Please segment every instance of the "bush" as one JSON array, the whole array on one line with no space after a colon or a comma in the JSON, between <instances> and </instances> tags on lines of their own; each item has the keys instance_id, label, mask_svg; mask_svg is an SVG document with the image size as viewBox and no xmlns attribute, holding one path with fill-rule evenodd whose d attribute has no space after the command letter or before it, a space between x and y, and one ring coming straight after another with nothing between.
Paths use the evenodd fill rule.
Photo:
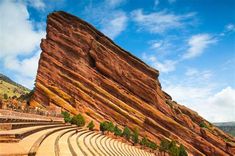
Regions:
<instances>
[{"instance_id":1,"label":"bush","mask_svg":"<svg viewBox=\"0 0 235 156\"><path fill-rule=\"evenodd\" d=\"M108 122L108 131L110 132L114 132L114 124L112 122Z\"/></svg>"},{"instance_id":2,"label":"bush","mask_svg":"<svg viewBox=\"0 0 235 156\"><path fill-rule=\"evenodd\" d=\"M72 124L76 124L79 128L80 127L85 125L85 121L84 117L80 114L77 115L72 117L71 122Z\"/></svg>"},{"instance_id":3,"label":"bush","mask_svg":"<svg viewBox=\"0 0 235 156\"><path fill-rule=\"evenodd\" d=\"M106 120L105 122L101 122L100 125L100 131L102 131L103 135L106 130L107 132L109 128L109 124Z\"/></svg>"},{"instance_id":4,"label":"bush","mask_svg":"<svg viewBox=\"0 0 235 156\"><path fill-rule=\"evenodd\" d=\"M128 141L130 138L131 134L131 130L126 126L123 131L122 136L126 138Z\"/></svg>"},{"instance_id":5,"label":"bush","mask_svg":"<svg viewBox=\"0 0 235 156\"><path fill-rule=\"evenodd\" d=\"M69 123L71 121L71 117L69 113L65 111L64 111L61 113L64 119L65 123Z\"/></svg>"},{"instance_id":6,"label":"bush","mask_svg":"<svg viewBox=\"0 0 235 156\"><path fill-rule=\"evenodd\" d=\"M186 153L185 147L181 144L179 148L179 156L188 156L187 151Z\"/></svg>"},{"instance_id":7,"label":"bush","mask_svg":"<svg viewBox=\"0 0 235 156\"><path fill-rule=\"evenodd\" d=\"M203 121L201 122L200 122L199 126L203 128L207 128L208 130L208 128L207 124Z\"/></svg>"},{"instance_id":8,"label":"bush","mask_svg":"<svg viewBox=\"0 0 235 156\"><path fill-rule=\"evenodd\" d=\"M161 151L159 152L167 152L169 150L170 142L169 140L165 139L163 139L160 144L159 150Z\"/></svg>"},{"instance_id":9,"label":"bush","mask_svg":"<svg viewBox=\"0 0 235 156\"><path fill-rule=\"evenodd\" d=\"M121 136L122 134L122 130L118 128L117 124L114 128L114 135L117 136Z\"/></svg>"},{"instance_id":10,"label":"bush","mask_svg":"<svg viewBox=\"0 0 235 156\"><path fill-rule=\"evenodd\" d=\"M175 141L171 141L170 145L169 146L169 150L170 156L178 156L179 154L179 150L177 146Z\"/></svg>"},{"instance_id":11,"label":"bush","mask_svg":"<svg viewBox=\"0 0 235 156\"><path fill-rule=\"evenodd\" d=\"M2 96L4 96L4 99L8 99L8 95L6 93Z\"/></svg>"},{"instance_id":12,"label":"bush","mask_svg":"<svg viewBox=\"0 0 235 156\"><path fill-rule=\"evenodd\" d=\"M133 140L134 145L138 143L139 142L139 138L137 137L139 137L139 133L137 129L135 127L135 129L132 135L131 136L132 142Z\"/></svg>"},{"instance_id":13,"label":"bush","mask_svg":"<svg viewBox=\"0 0 235 156\"><path fill-rule=\"evenodd\" d=\"M148 142L147 146L152 149L155 150L157 149L157 147L156 143L152 142L153 141L148 141Z\"/></svg>"},{"instance_id":14,"label":"bush","mask_svg":"<svg viewBox=\"0 0 235 156\"><path fill-rule=\"evenodd\" d=\"M145 137L144 136L140 142L140 145L145 146L147 146L148 142L147 138Z\"/></svg>"},{"instance_id":15,"label":"bush","mask_svg":"<svg viewBox=\"0 0 235 156\"><path fill-rule=\"evenodd\" d=\"M89 130L93 130L95 125L94 124L92 120L88 125L87 127Z\"/></svg>"}]
</instances>

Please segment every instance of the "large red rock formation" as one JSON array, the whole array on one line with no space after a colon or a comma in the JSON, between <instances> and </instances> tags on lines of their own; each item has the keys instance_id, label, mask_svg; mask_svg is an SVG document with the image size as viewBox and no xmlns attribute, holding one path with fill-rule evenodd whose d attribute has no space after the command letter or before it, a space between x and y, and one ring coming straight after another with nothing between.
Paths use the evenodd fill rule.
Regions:
<instances>
[{"instance_id":1,"label":"large red rock formation","mask_svg":"<svg viewBox=\"0 0 235 156\"><path fill-rule=\"evenodd\" d=\"M162 90L158 78L159 72L145 64L145 63L120 47L107 37L85 21L64 12L54 12L48 16L47 25L47 38L42 40L41 45L42 52L40 58L36 81L35 91L30 103L33 105L41 104L45 106L58 106L74 114L81 112L88 118L98 122L106 120L110 120L122 126L127 125L133 129L137 126L142 136L146 135L154 141L158 143L164 138L173 139L185 145L189 153L198 156L206 155L215 156L226 156L235 154L234 143L235 139L223 132L206 121L195 112L173 101L169 95ZM203 128L199 126L202 123L206 124L208 128Z\"/></svg>"}]
</instances>

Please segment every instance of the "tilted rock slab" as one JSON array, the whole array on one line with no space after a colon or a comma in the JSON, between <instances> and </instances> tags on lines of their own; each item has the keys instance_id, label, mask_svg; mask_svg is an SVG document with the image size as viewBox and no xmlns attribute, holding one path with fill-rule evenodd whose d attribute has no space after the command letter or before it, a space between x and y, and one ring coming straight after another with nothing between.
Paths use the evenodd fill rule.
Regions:
<instances>
[{"instance_id":1,"label":"tilted rock slab","mask_svg":"<svg viewBox=\"0 0 235 156\"><path fill-rule=\"evenodd\" d=\"M223 132L206 121L195 112L173 101L169 95L162 90L158 78L159 72L145 64L145 63L120 47L107 37L88 23L74 16L64 12L60 11L49 14L47 21L47 34L46 39L42 39L41 46L42 51L39 63L36 80L35 91L31 101L31 105L58 106L74 114L80 113L84 114L86 118L93 120L97 123L105 120L109 120L123 126L128 125L131 129L138 128L141 136L147 136L158 144L164 138L173 139L185 146L190 154L198 156L206 155L223 156L233 155L235 152L234 143L235 139ZM198 125L204 121L209 128L202 128Z\"/></svg>"}]
</instances>

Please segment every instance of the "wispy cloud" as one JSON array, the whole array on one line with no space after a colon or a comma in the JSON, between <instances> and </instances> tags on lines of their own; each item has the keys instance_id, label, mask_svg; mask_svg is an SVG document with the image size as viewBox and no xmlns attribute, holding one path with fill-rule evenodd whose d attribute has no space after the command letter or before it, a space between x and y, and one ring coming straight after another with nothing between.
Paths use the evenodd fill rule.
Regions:
<instances>
[{"instance_id":1,"label":"wispy cloud","mask_svg":"<svg viewBox=\"0 0 235 156\"><path fill-rule=\"evenodd\" d=\"M139 9L132 11L131 15L133 19L138 25L140 29L141 30L145 30L149 32L154 33L161 34L165 32L173 29L177 29L182 28L186 25L191 24L190 20L194 17L195 13L189 13L181 15L177 15L173 13L165 12L167 11L153 12L148 14L144 13L142 9Z\"/></svg>"},{"instance_id":2,"label":"wispy cloud","mask_svg":"<svg viewBox=\"0 0 235 156\"><path fill-rule=\"evenodd\" d=\"M212 36L208 34L196 34L198 35L194 35L188 40L188 44L189 48L185 54L183 55L183 59L188 59L196 57L201 55L208 46L212 44L217 42L217 40Z\"/></svg>"},{"instance_id":3,"label":"wispy cloud","mask_svg":"<svg viewBox=\"0 0 235 156\"><path fill-rule=\"evenodd\" d=\"M152 67L157 69L161 71L159 72L166 73L176 70L175 69L175 67L178 62L173 60L165 60L162 62L159 61L156 57L152 55L148 55L144 53L143 54L142 59L152 66Z\"/></svg>"},{"instance_id":4,"label":"wispy cloud","mask_svg":"<svg viewBox=\"0 0 235 156\"><path fill-rule=\"evenodd\" d=\"M173 79L169 78L167 81L163 81L162 85L164 90L171 95L173 99L182 104L196 111L208 120L212 122L216 122L235 121L235 97L234 99L235 92L235 88L229 87L231 86L226 86L219 90L215 91L219 84L216 83L210 80L213 76L212 72L208 70L199 70L195 68L188 68L185 73L180 79L179 75L174 77Z\"/></svg>"},{"instance_id":5,"label":"wispy cloud","mask_svg":"<svg viewBox=\"0 0 235 156\"><path fill-rule=\"evenodd\" d=\"M35 8L39 10L44 10L45 6L46 6L44 2L42 1L44 0L27 0L27 1L29 4L30 5Z\"/></svg>"},{"instance_id":6,"label":"wispy cloud","mask_svg":"<svg viewBox=\"0 0 235 156\"><path fill-rule=\"evenodd\" d=\"M128 17L125 11L117 8L122 4L125 3L125 0L110 0L112 1L107 0L106 1L98 3L99 4L93 5L92 4L86 7L84 11L85 16L90 20L94 22L101 31L106 35L112 39L114 39L119 35L126 29L128 21Z\"/></svg>"}]
</instances>

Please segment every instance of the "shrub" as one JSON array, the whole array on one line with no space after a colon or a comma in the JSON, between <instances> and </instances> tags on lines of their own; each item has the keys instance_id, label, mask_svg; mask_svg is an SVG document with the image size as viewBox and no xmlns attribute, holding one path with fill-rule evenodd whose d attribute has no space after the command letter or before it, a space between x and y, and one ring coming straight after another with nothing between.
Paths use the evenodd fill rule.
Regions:
<instances>
[{"instance_id":1,"label":"shrub","mask_svg":"<svg viewBox=\"0 0 235 156\"><path fill-rule=\"evenodd\" d=\"M126 126L123 131L122 136L126 138L128 141L130 138L131 134L131 130Z\"/></svg>"},{"instance_id":2,"label":"shrub","mask_svg":"<svg viewBox=\"0 0 235 156\"><path fill-rule=\"evenodd\" d=\"M171 143L169 145L169 152L171 156L178 156L179 154L179 150L177 146L175 141L171 141Z\"/></svg>"},{"instance_id":3,"label":"shrub","mask_svg":"<svg viewBox=\"0 0 235 156\"><path fill-rule=\"evenodd\" d=\"M153 141L148 141L148 142L147 146L152 149L155 150L157 149L157 147L156 143L152 142Z\"/></svg>"},{"instance_id":4,"label":"shrub","mask_svg":"<svg viewBox=\"0 0 235 156\"><path fill-rule=\"evenodd\" d=\"M4 96L4 99L8 99L8 95L6 93L2 96Z\"/></svg>"},{"instance_id":5,"label":"shrub","mask_svg":"<svg viewBox=\"0 0 235 156\"><path fill-rule=\"evenodd\" d=\"M117 124L114 128L114 135L117 136L121 136L122 134L122 130L118 128Z\"/></svg>"},{"instance_id":6,"label":"shrub","mask_svg":"<svg viewBox=\"0 0 235 156\"><path fill-rule=\"evenodd\" d=\"M187 151L186 153L185 147L181 144L179 148L179 156L188 156Z\"/></svg>"},{"instance_id":7,"label":"shrub","mask_svg":"<svg viewBox=\"0 0 235 156\"><path fill-rule=\"evenodd\" d=\"M199 126L203 128L207 128L208 130L208 128L207 124L203 121L201 122L200 122Z\"/></svg>"},{"instance_id":8,"label":"shrub","mask_svg":"<svg viewBox=\"0 0 235 156\"><path fill-rule=\"evenodd\" d=\"M110 132L114 132L114 124L112 122L108 122L108 131Z\"/></svg>"},{"instance_id":9,"label":"shrub","mask_svg":"<svg viewBox=\"0 0 235 156\"><path fill-rule=\"evenodd\" d=\"M100 131L102 131L103 135L105 131L108 131L109 127L109 125L107 121L103 122L101 122L100 125Z\"/></svg>"},{"instance_id":10,"label":"shrub","mask_svg":"<svg viewBox=\"0 0 235 156\"><path fill-rule=\"evenodd\" d=\"M146 137L143 137L141 141L140 140L140 145L146 146L148 143L148 141Z\"/></svg>"},{"instance_id":11,"label":"shrub","mask_svg":"<svg viewBox=\"0 0 235 156\"><path fill-rule=\"evenodd\" d=\"M69 123L71 121L71 117L69 113L65 111L64 111L61 113L64 119L65 123Z\"/></svg>"},{"instance_id":12,"label":"shrub","mask_svg":"<svg viewBox=\"0 0 235 156\"><path fill-rule=\"evenodd\" d=\"M170 142L169 140L165 139L163 139L160 144L159 150L162 152L165 152L169 150Z\"/></svg>"},{"instance_id":13,"label":"shrub","mask_svg":"<svg viewBox=\"0 0 235 156\"><path fill-rule=\"evenodd\" d=\"M139 142L139 138L137 137L139 137L139 133L137 129L135 127L135 129L132 135L131 134L131 138L134 144L137 144Z\"/></svg>"},{"instance_id":14,"label":"shrub","mask_svg":"<svg viewBox=\"0 0 235 156\"><path fill-rule=\"evenodd\" d=\"M92 120L88 125L87 127L89 130L93 130L95 125L94 124Z\"/></svg>"},{"instance_id":15,"label":"shrub","mask_svg":"<svg viewBox=\"0 0 235 156\"><path fill-rule=\"evenodd\" d=\"M76 124L79 128L80 127L85 125L85 121L84 117L80 114L77 115L72 117L71 122L72 124Z\"/></svg>"}]
</instances>

